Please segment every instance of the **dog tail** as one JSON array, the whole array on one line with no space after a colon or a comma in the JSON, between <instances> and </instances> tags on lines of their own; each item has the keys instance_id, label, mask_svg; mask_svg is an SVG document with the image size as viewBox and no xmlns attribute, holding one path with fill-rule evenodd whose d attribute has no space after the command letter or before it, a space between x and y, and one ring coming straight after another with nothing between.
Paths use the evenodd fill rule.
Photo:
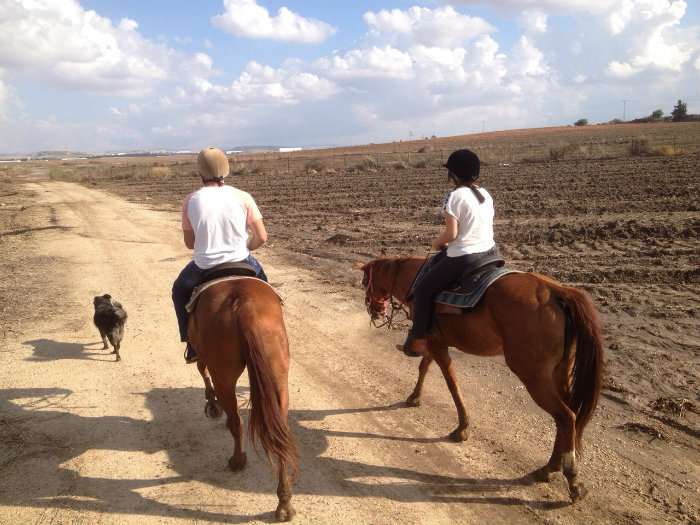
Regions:
<instances>
[{"instance_id":1,"label":"dog tail","mask_svg":"<svg viewBox=\"0 0 700 525\"><path fill-rule=\"evenodd\" d=\"M119 319L121 323L125 322L127 318L127 314L125 310L123 308L120 302L116 301L112 301L112 305L114 308L114 315Z\"/></svg>"}]
</instances>

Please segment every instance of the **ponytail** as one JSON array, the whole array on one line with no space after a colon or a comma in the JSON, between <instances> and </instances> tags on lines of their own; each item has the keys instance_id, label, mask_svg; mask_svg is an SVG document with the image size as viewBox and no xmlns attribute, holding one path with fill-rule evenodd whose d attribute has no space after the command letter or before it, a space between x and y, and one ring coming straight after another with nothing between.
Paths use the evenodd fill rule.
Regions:
<instances>
[{"instance_id":1,"label":"ponytail","mask_svg":"<svg viewBox=\"0 0 700 525\"><path fill-rule=\"evenodd\" d=\"M483 204L485 202L485 198L481 192L478 189L474 183L473 181L469 183L468 182L467 187L469 187L476 197L479 202L479 204Z\"/></svg>"}]
</instances>

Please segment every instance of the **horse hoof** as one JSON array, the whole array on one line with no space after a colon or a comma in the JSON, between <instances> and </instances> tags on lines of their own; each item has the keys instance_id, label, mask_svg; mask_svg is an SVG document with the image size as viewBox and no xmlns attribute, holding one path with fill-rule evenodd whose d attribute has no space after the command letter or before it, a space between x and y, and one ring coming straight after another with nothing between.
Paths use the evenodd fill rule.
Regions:
<instances>
[{"instance_id":1,"label":"horse hoof","mask_svg":"<svg viewBox=\"0 0 700 525\"><path fill-rule=\"evenodd\" d=\"M246 466L247 462L247 457L244 452L240 457L232 456L229 460L229 468L234 471L240 471Z\"/></svg>"},{"instance_id":2,"label":"horse hoof","mask_svg":"<svg viewBox=\"0 0 700 525\"><path fill-rule=\"evenodd\" d=\"M411 396L406 400L405 404L409 407L416 407L421 406L421 401L419 398L415 398Z\"/></svg>"},{"instance_id":3,"label":"horse hoof","mask_svg":"<svg viewBox=\"0 0 700 525\"><path fill-rule=\"evenodd\" d=\"M582 499L587 495L588 491L583 483L578 484L578 485L570 487L570 496L572 503L576 503L578 501Z\"/></svg>"},{"instance_id":4,"label":"horse hoof","mask_svg":"<svg viewBox=\"0 0 700 525\"><path fill-rule=\"evenodd\" d=\"M118 355L117 354L116 359L115 361L117 362L121 361L121 357Z\"/></svg>"},{"instance_id":5,"label":"horse hoof","mask_svg":"<svg viewBox=\"0 0 700 525\"><path fill-rule=\"evenodd\" d=\"M463 442L467 440L469 434L468 429L456 429L451 433L450 434L450 439L455 442Z\"/></svg>"},{"instance_id":6,"label":"horse hoof","mask_svg":"<svg viewBox=\"0 0 700 525\"><path fill-rule=\"evenodd\" d=\"M204 413L205 411L206 416L212 419L217 419L222 416L223 412L220 406L215 402L209 402L205 403Z\"/></svg>"},{"instance_id":7,"label":"horse hoof","mask_svg":"<svg viewBox=\"0 0 700 525\"><path fill-rule=\"evenodd\" d=\"M293 507L289 503L285 506L280 505L275 512L275 517L276 521L283 522L287 522L292 520L296 514L296 512Z\"/></svg>"},{"instance_id":8,"label":"horse hoof","mask_svg":"<svg viewBox=\"0 0 700 525\"><path fill-rule=\"evenodd\" d=\"M552 472L546 465L538 469L537 469L531 473L532 477L538 482L544 482L546 483L551 481L552 477Z\"/></svg>"}]
</instances>

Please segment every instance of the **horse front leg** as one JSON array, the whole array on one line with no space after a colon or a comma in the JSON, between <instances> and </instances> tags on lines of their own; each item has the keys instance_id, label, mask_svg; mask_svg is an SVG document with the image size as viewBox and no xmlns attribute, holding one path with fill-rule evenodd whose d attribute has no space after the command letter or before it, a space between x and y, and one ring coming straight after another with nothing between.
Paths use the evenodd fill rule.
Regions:
<instances>
[{"instance_id":1,"label":"horse front leg","mask_svg":"<svg viewBox=\"0 0 700 525\"><path fill-rule=\"evenodd\" d=\"M416 407L421 405L420 397L422 392L424 381L430 366L433 361L433 357L429 354L425 354L422 359L419 365L419 374L417 382L411 395L406 399L406 405L410 407Z\"/></svg>"},{"instance_id":2,"label":"horse front leg","mask_svg":"<svg viewBox=\"0 0 700 525\"><path fill-rule=\"evenodd\" d=\"M278 459L278 485L277 489L278 501L278 506L275 512L275 518L277 521L286 522L292 520L296 513L295 509L291 505L292 492L286 465L284 461Z\"/></svg>"},{"instance_id":3,"label":"horse front leg","mask_svg":"<svg viewBox=\"0 0 700 525\"><path fill-rule=\"evenodd\" d=\"M205 363L200 359L197 363L198 370L203 380L205 388L205 398L207 402L205 405L204 411L208 418L217 419L222 416L223 412L217 401L212 381L208 370Z\"/></svg>"},{"instance_id":4,"label":"horse front leg","mask_svg":"<svg viewBox=\"0 0 700 525\"><path fill-rule=\"evenodd\" d=\"M458 442L465 441L468 437L469 416L458 385L451 358L449 355L447 347L433 343L430 347L430 351L441 370L456 407L458 415L458 427L450 433L450 437L453 441ZM429 345L432 341L433 340L429 340Z\"/></svg>"}]
</instances>

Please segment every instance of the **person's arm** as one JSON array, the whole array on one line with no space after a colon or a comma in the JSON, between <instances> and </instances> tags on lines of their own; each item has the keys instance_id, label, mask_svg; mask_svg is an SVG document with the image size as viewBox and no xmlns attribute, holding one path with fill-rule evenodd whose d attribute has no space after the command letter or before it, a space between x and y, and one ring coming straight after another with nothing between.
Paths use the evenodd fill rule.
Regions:
<instances>
[{"instance_id":1,"label":"person's arm","mask_svg":"<svg viewBox=\"0 0 700 525\"><path fill-rule=\"evenodd\" d=\"M185 246L189 249L193 249L194 247L195 239L195 235L193 230L183 230L183 237Z\"/></svg>"},{"instance_id":2,"label":"person's arm","mask_svg":"<svg viewBox=\"0 0 700 525\"><path fill-rule=\"evenodd\" d=\"M248 226L252 234L248 239L247 244L249 251L253 251L263 245L267 240L267 233L262 218L252 221Z\"/></svg>"},{"instance_id":3,"label":"person's arm","mask_svg":"<svg viewBox=\"0 0 700 525\"><path fill-rule=\"evenodd\" d=\"M431 242L431 247L435 250L440 250L443 246L447 245L456 238L458 231L458 222L456 218L449 213L445 213L445 229L440 235Z\"/></svg>"}]
</instances>

